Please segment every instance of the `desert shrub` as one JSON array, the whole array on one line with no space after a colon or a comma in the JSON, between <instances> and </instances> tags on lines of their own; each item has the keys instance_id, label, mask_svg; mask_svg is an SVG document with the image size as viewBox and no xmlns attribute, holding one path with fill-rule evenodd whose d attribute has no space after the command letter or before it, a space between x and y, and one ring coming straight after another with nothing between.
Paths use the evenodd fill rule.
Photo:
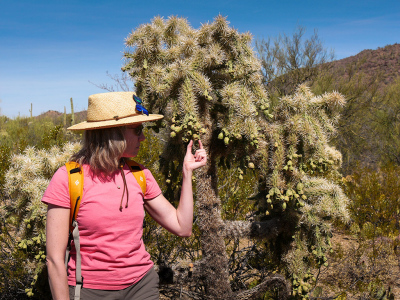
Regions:
<instances>
[{"instance_id":1,"label":"desert shrub","mask_svg":"<svg viewBox=\"0 0 400 300\"><path fill-rule=\"evenodd\" d=\"M400 215L400 166L388 165L375 170L364 167L359 169L351 175L344 178L347 194L351 200L349 207L352 217L354 223L352 229L354 233L362 233L362 237L366 239L371 239L383 236L392 238L398 235Z\"/></svg>"}]
</instances>

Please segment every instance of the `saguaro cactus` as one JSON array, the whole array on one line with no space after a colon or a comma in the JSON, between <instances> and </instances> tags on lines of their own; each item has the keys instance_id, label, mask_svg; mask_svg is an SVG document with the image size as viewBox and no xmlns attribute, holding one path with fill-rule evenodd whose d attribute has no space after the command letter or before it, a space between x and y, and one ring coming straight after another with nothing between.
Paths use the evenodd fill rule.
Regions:
<instances>
[{"instance_id":1,"label":"saguaro cactus","mask_svg":"<svg viewBox=\"0 0 400 300\"><path fill-rule=\"evenodd\" d=\"M201 234L202 260L197 263L199 273L193 276L204 282L205 294L212 299L254 299L275 281L287 286L283 276L272 275L251 290L233 292L229 282L229 271L224 239L229 236L256 237L269 239L280 245L280 253L276 255L286 267L285 278L300 278L299 283L293 284L293 295L305 295L308 290L308 266L325 263L325 254L330 248L330 228L327 218L348 218L346 207L347 200L340 188L325 178L333 177L342 160L340 154L328 145L337 117L337 109L345 103L343 97L336 93L314 96L305 85L298 88L295 95L283 98L276 108L272 109L262 83L261 66L250 46L251 38L250 33L242 34L229 26L225 18L218 16L213 22L202 25L198 30L193 29L185 19L172 17L167 20L157 16L150 24L141 25L128 36L126 43L133 51L125 53L126 63L123 70L129 73L135 81L137 92L152 112L164 114L171 133L160 163L166 173L174 174L175 165L170 162L178 159L184 152L182 141L201 139L210 156L208 167L196 172L196 203L197 221ZM221 204L218 194L217 167L226 167L226 157L235 162L244 170L250 168L258 171L258 193L254 197L262 214L258 222L240 221L226 221L221 218Z\"/></svg>"},{"instance_id":2,"label":"saguaro cactus","mask_svg":"<svg viewBox=\"0 0 400 300\"><path fill-rule=\"evenodd\" d=\"M71 108L71 125L74 125L75 124L74 109L73 102L73 98L70 98Z\"/></svg>"}]
</instances>

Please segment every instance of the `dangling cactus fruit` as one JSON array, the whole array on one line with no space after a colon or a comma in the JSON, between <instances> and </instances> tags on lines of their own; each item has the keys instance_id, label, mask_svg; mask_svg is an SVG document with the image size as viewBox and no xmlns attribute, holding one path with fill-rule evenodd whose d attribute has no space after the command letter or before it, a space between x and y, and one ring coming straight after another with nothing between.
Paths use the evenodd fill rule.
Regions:
<instances>
[{"instance_id":1,"label":"dangling cactus fruit","mask_svg":"<svg viewBox=\"0 0 400 300\"><path fill-rule=\"evenodd\" d=\"M282 203L282 209L285 210L286 210L287 205L284 201L284 203Z\"/></svg>"},{"instance_id":2,"label":"dangling cactus fruit","mask_svg":"<svg viewBox=\"0 0 400 300\"><path fill-rule=\"evenodd\" d=\"M199 140L199 138L200 138L198 134L195 134L192 136L194 140Z\"/></svg>"},{"instance_id":3,"label":"dangling cactus fruit","mask_svg":"<svg viewBox=\"0 0 400 300\"><path fill-rule=\"evenodd\" d=\"M225 145L228 145L229 143L229 138L227 137L225 137L224 140Z\"/></svg>"},{"instance_id":4,"label":"dangling cactus fruit","mask_svg":"<svg viewBox=\"0 0 400 300\"><path fill-rule=\"evenodd\" d=\"M173 130L170 134L171 139L172 138L176 137L176 134Z\"/></svg>"},{"instance_id":5,"label":"dangling cactus fruit","mask_svg":"<svg viewBox=\"0 0 400 300\"><path fill-rule=\"evenodd\" d=\"M255 167L254 163L250 162L249 161L248 166L250 169L254 169Z\"/></svg>"},{"instance_id":6,"label":"dangling cactus fruit","mask_svg":"<svg viewBox=\"0 0 400 300\"><path fill-rule=\"evenodd\" d=\"M222 140L223 138L224 140L224 136L223 132L220 132L218 136L218 139Z\"/></svg>"},{"instance_id":7,"label":"dangling cactus fruit","mask_svg":"<svg viewBox=\"0 0 400 300\"><path fill-rule=\"evenodd\" d=\"M175 132L179 133L182 129L182 126L177 126L179 127L175 127Z\"/></svg>"},{"instance_id":8,"label":"dangling cactus fruit","mask_svg":"<svg viewBox=\"0 0 400 300\"><path fill-rule=\"evenodd\" d=\"M240 174L239 177L240 180L243 180L243 175Z\"/></svg>"}]
</instances>

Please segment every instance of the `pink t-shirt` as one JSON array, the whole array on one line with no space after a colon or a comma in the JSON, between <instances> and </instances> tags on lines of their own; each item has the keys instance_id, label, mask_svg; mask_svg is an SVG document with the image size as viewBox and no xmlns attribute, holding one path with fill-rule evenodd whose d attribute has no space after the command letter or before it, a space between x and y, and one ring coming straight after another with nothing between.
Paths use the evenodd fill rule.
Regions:
<instances>
[{"instance_id":1,"label":"pink t-shirt","mask_svg":"<svg viewBox=\"0 0 400 300\"><path fill-rule=\"evenodd\" d=\"M106 180L93 176L88 165L83 165L84 183L82 200L77 218L80 235L83 287L92 289L115 290L123 289L133 284L141 279L153 265L149 254L146 250L142 239L144 212L144 199L151 199L161 194L160 188L149 170L144 168L147 186L145 195L143 195L142 190L126 164L123 170L125 174L129 195L128 208L125 208L127 197L126 191L122 204L123 208L120 212L120 206L124 185L120 171L110 180ZM42 198L42 202L63 207L70 208L70 202L68 184L68 174L64 165L54 175ZM68 264L68 284L75 286L75 265L76 255L75 248L72 247L70 260Z\"/></svg>"}]
</instances>

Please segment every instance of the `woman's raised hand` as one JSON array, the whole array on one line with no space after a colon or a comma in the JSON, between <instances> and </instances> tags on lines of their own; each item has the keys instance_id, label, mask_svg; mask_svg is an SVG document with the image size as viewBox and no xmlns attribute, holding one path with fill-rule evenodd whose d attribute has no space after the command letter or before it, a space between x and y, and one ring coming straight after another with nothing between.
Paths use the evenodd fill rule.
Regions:
<instances>
[{"instance_id":1,"label":"woman's raised hand","mask_svg":"<svg viewBox=\"0 0 400 300\"><path fill-rule=\"evenodd\" d=\"M187 147L187 151L185 156L183 166L186 171L192 171L205 165L206 165L207 161L207 154L204 148L203 147L201 140L199 140L199 149L195 151L194 155L192 152L193 142L193 140L191 140L188 145Z\"/></svg>"}]
</instances>

